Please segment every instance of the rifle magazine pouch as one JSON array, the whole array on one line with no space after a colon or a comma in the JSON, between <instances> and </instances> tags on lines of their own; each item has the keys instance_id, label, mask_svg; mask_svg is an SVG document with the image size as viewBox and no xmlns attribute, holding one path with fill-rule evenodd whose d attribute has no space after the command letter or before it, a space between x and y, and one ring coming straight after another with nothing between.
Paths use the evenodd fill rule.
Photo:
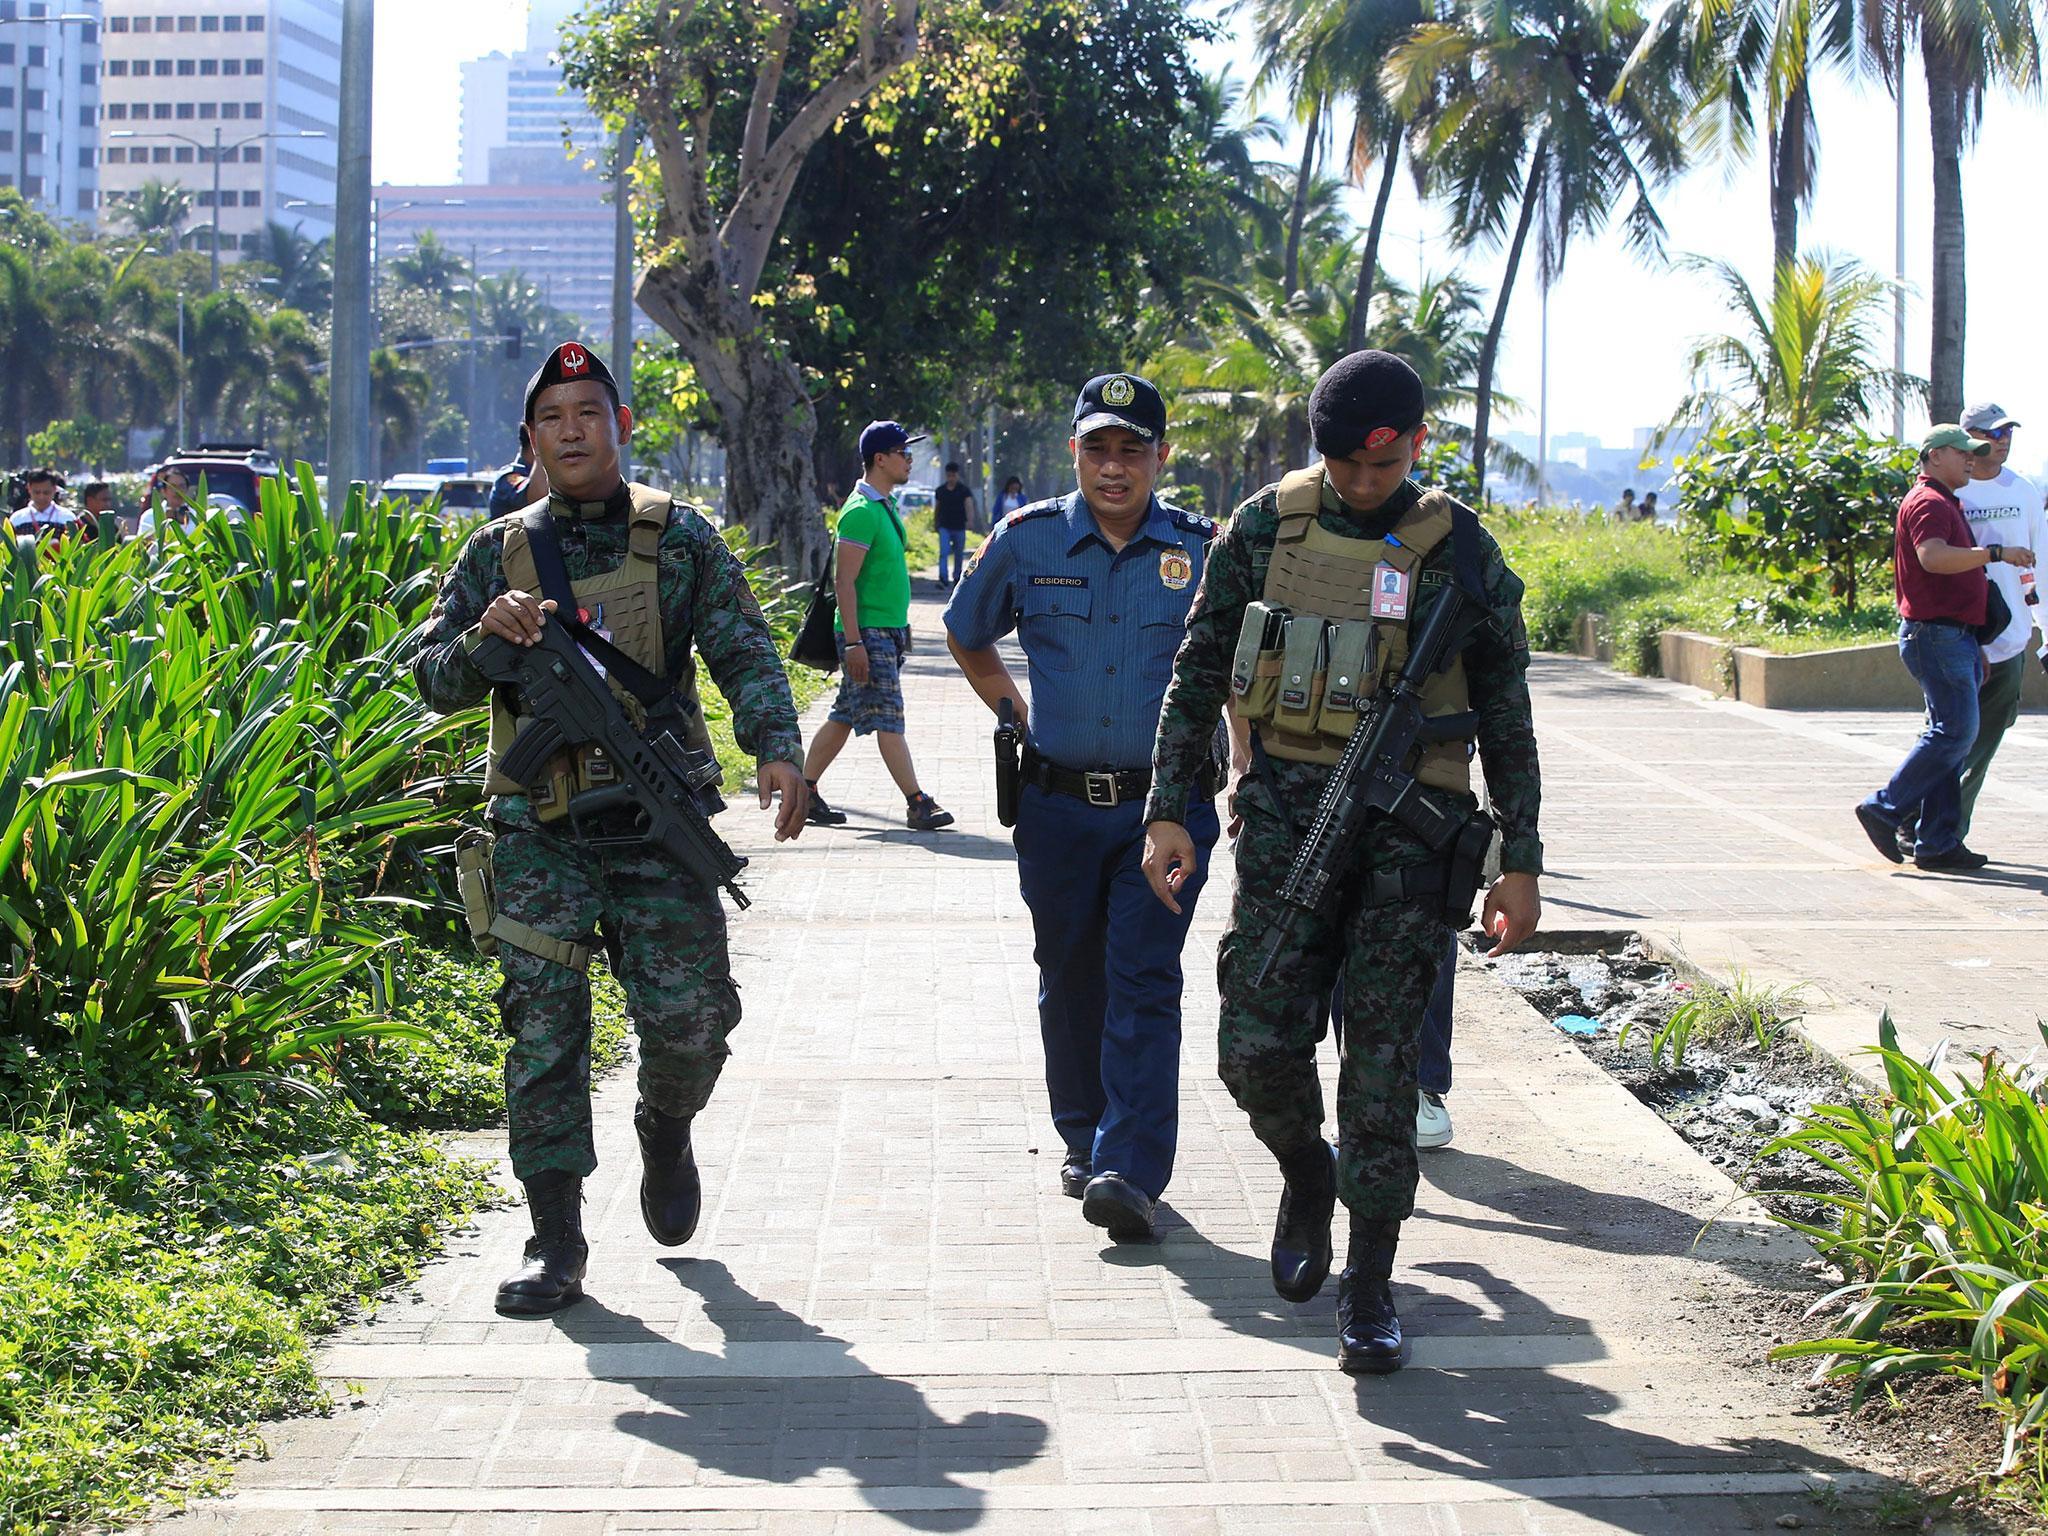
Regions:
<instances>
[{"instance_id":1,"label":"rifle magazine pouch","mask_svg":"<svg viewBox=\"0 0 2048 1536\"><path fill-rule=\"evenodd\" d=\"M1279 678L1279 698L1272 717L1278 730L1297 735L1313 735L1322 704L1326 681L1328 623L1313 615L1297 614L1288 619Z\"/></svg>"},{"instance_id":2,"label":"rifle magazine pouch","mask_svg":"<svg viewBox=\"0 0 2048 1536\"><path fill-rule=\"evenodd\" d=\"M1240 718L1249 720L1269 717L1278 694L1282 654L1278 642L1285 616L1262 601L1247 603L1231 671L1232 710Z\"/></svg>"},{"instance_id":3,"label":"rifle magazine pouch","mask_svg":"<svg viewBox=\"0 0 2048 1536\"><path fill-rule=\"evenodd\" d=\"M497 953L498 941L491 931L495 910L490 861L495 839L488 831L472 828L458 833L455 844L457 887L471 937L480 954L491 958Z\"/></svg>"},{"instance_id":4,"label":"rifle magazine pouch","mask_svg":"<svg viewBox=\"0 0 2048 1536\"><path fill-rule=\"evenodd\" d=\"M1318 729L1325 735L1346 740L1357 725L1361 704L1371 699L1377 686L1377 628L1364 621L1340 621L1331 626L1327 675L1322 706L1318 716Z\"/></svg>"}]
</instances>

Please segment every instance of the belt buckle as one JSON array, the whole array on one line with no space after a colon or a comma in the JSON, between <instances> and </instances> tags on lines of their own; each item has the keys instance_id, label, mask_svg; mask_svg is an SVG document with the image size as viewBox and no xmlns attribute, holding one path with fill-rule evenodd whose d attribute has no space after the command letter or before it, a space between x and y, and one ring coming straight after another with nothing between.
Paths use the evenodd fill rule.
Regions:
<instances>
[{"instance_id":1,"label":"belt buckle","mask_svg":"<svg viewBox=\"0 0 2048 1536\"><path fill-rule=\"evenodd\" d=\"M1115 807L1120 801L1117 783L1117 775L1113 772L1083 772L1085 798L1090 805L1101 807Z\"/></svg>"}]
</instances>

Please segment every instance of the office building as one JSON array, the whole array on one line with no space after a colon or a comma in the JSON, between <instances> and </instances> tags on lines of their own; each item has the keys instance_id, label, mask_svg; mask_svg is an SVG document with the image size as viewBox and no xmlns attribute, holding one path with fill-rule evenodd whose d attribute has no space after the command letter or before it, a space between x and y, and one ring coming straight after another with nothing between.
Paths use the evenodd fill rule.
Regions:
<instances>
[{"instance_id":1,"label":"office building","mask_svg":"<svg viewBox=\"0 0 2048 1536\"><path fill-rule=\"evenodd\" d=\"M275 221L316 240L332 234L339 120L342 7L340 0L105 0L99 140L101 204L108 205L154 180L175 182L192 193L193 215L187 227L188 245L205 251L218 228L223 256L256 249L266 224Z\"/></svg>"},{"instance_id":2,"label":"office building","mask_svg":"<svg viewBox=\"0 0 2048 1536\"><path fill-rule=\"evenodd\" d=\"M581 96L566 87L556 58L562 21L578 0L535 0L530 9L526 49L513 54L497 53L462 64L461 180L468 185L545 182L572 184L590 179L583 162L601 160L608 138Z\"/></svg>"},{"instance_id":3,"label":"office building","mask_svg":"<svg viewBox=\"0 0 2048 1536\"><path fill-rule=\"evenodd\" d=\"M97 221L99 201L98 128L102 0L0 0L0 184L20 189L35 206L52 217L91 225Z\"/></svg>"},{"instance_id":4,"label":"office building","mask_svg":"<svg viewBox=\"0 0 2048 1536\"><path fill-rule=\"evenodd\" d=\"M541 289L547 302L594 330L608 328L612 287L615 226L607 185L591 175L574 185L507 185L379 186L374 189L377 257L380 266L417 244L421 231L432 230L443 243L466 260L474 253L476 269L486 277L518 272Z\"/></svg>"}]
</instances>

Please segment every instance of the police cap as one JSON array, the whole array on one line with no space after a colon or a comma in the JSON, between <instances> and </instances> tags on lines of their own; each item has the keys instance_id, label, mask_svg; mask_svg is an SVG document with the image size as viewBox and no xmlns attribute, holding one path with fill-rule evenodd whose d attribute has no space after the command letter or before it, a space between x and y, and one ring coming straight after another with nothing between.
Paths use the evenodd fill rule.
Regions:
<instances>
[{"instance_id":1,"label":"police cap","mask_svg":"<svg viewBox=\"0 0 2048 1536\"><path fill-rule=\"evenodd\" d=\"M1132 374L1116 373L1092 377L1081 389L1074 410L1072 436L1077 440L1106 427L1123 427L1149 442L1164 439L1167 429L1166 409L1160 393L1149 381Z\"/></svg>"},{"instance_id":2,"label":"police cap","mask_svg":"<svg viewBox=\"0 0 2048 1536\"><path fill-rule=\"evenodd\" d=\"M540 392L556 385L594 380L605 387L616 409L620 402L616 381L602 360L584 344L572 341L561 344L551 352L528 381L524 396L523 422L532 422L536 398Z\"/></svg>"},{"instance_id":3,"label":"police cap","mask_svg":"<svg viewBox=\"0 0 2048 1536\"><path fill-rule=\"evenodd\" d=\"M1308 411L1315 450L1328 458L1345 458L1362 448L1376 451L1423 424L1424 392L1420 377L1404 359L1381 350L1360 350L1341 359L1322 374L1311 393Z\"/></svg>"}]
</instances>

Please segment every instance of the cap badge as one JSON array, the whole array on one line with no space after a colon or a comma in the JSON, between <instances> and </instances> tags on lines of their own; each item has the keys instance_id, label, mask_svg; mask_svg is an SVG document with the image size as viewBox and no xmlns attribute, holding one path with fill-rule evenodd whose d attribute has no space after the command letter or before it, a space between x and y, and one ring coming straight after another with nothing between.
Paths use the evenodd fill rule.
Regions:
<instances>
[{"instance_id":1,"label":"cap badge","mask_svg":"<svg viewBox=\"0 0 2048 1536\"><path fill-rule=\"evenodd\" d=\"M565 347L561 354L561 365L563 373L567 376L580 376L588 371L590 364L589 355L578 347L571 345Z\"/></svg>"},{"instance_id":2,"label":"cap badge","mask_svg":"<svg viewBox=\"0 0 2048 1536\"><path fill-rule=\"evenodd\" d=\"M1192 580L1192 563L1186 550L1175 547L1161 550L1159 560L1159 572L1162 585L1169 590L1177 591L1184 590Z\"/></svg>"},{"instance_id":3,"label":"cap badge","mask_svg":"<svg viewBox=\"0 0 2048 1536\"><path fill-rule=\"evenodd\" d=\"M1109 378L1102 390L1102 398L1105 404L1120 408L1130 405L1135 397L1134 386L1129 378L1120 375Z\"/></svg>"},{"instance_id":4,"label":"cap badge","mask_svg":"<svg viewBox=\"0 0 2048 1536\"><path fill-rule=\"evenodd\" d=\"M1401 435L1396 428L1389 426L1380 426L1369 433L1364 444L1366 450L1377 450L1395 441Z\"/></svg>"}]
</instances>

